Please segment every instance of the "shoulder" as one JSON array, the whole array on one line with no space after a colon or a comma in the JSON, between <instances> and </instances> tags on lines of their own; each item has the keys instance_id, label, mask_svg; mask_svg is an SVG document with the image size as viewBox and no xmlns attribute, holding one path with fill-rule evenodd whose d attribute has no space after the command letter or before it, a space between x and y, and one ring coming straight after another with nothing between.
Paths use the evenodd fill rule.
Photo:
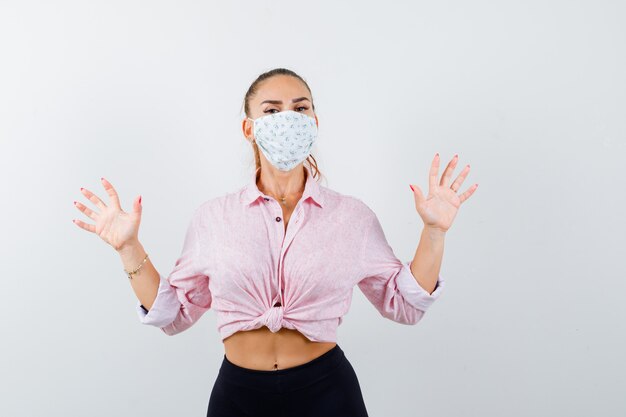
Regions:
<instances>
[{"instance_id":1,"label":"shoulder","mask_svg":"<svg viewBox=\"0 0 626 417\"><path fill-rule=\"evenodd\" d=\"M326 205L330 210L338 210L351 216L360 219L368 220L375 216L374 212L363 200L363 199L355 195L340 192L321 185L320 189L323 194Z\"/></svg>"},{"instance_id":2,"label":"shoulder","mask_svg":"<svg viewBox=\"0 0 626 417\"><path fill-rule=\"evenodd\" d=\"M234 209L233 205L239 205L240 203L239 197L241 190L237 190L203 200L194 208L192 215L193 219L200 224L204 224L212 218L225 212Z\"/></svg>"},{"instance_id":3,"label":"shoulder","mask_svg":"<svg viewBox=\"0 0 626 417\"><path fill-rule=\"evenodd\" d=\"M234 200L238 198L238 191L234 192L229 192L229 193L217 196L204 200L197 206L196 211L199 212L209 211L213 209L217 208L226 204L230 201Z\"/></svg>"}]
</instances>

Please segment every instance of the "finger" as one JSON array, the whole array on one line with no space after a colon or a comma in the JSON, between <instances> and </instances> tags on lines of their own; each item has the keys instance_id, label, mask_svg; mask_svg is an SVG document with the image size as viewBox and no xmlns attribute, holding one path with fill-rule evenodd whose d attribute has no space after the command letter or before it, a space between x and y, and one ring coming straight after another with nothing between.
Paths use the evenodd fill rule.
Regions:
<instances>
[{"instance_id":1,"label":"finger","mask_svg":"<svg viewBox=\"0 0 626 417\"><path fill-rule=\"evenodd\" d=\"M92 202L99 208L103 210L107 207L105 203L98 197L93 193L85 188L81 188L81 192Z\"/></svg>"},{"instance_id":2,"label":"finger","mask_svg":"<svg viewBox=\"0 0 626 417\"><path fill-rule=\"evenodd\" d=\"M112 205L116 208L121 210L119 197L116 191L110 182L103 177L101 177L101 180L102 184L106 191L109 196Z\"/></svg>"},{"instance_id":3,"label":"finger","mask_svg":"<svg viewBox=\"0 0 626 417\"><path fill-rule=\"evenodd\" d=\"M90 232L95 233L95 225L88 224L80 220L75 219L71 220L78 226L85 230L86 230Z\"/></svg>"},{"instance_id":4,"label":"finger","mask_svg":"<svg viewBox=\"0 0 626 417\"><path fill-rule=\"evenodd\" d=\"M74 200L74 204L77 208L79 210L85 214L85 215L94 220L97 220L97 213L92 210L91 209L80 202Z\"/></svg>"},{"instance_id":5,"label":"finger","mask_svg":"<svg viewBox=\"0 0 626 417\"><path fill-rule=\"evenodd\" d=\"M461 204L469 198L474 192L477 189L478 185L479 184L475 184L472 186L466 191L460 195L459 196L461 203Z\"/></svg>"},{"instance_id":6,"label":"finger","mask_svg":"<svg viewBox=\"0 0 626 417\"><path fill-rule=\"evenodd\" d=\"M137 214L141 215L142 209L141 201L142 197L141 195L136 198L135 199L133 203L133 212L137 213Z\"/></svg>"},{"instance_id":7,"label":"finger","mask_svg":"<svg viewBox=\"0 0 626 417\"><path fill-rule=\"evenodd\" d=\"M439 153L436 153L431 165L429 173L429 192L435 189L437 183L437 179L439 166Z\"/></svg>"},{"instance_id":8,"label":"finger","mask_svg":"<svg viewBox=\"0 0 626 417\"><path fill-rule=\"evenodd\" d=\"M470 165L468 164L461 172L457 177L450 187L453 191L457 192L461 187L468 174L470 169Z\"/></svg>"},{"instance_id":9,"label":"finger","mask_svg":"<svg viewBox=\"0 0 626 417\"><path fill-rule=\"evenodd\" d=\"M414 197L417 203L420 204L424 201L425 198L419 186L410 184L410 186L414 193Z\"/></svg>"},{"instance_id":10,"label":"finger","mask_svg":"<svg viewBox=\"0 0 626 417\"><path fill-rule=\"evenodd\" d=\"M443 173L442 177L440 181L440 186L447 187L450 181L450 179L457 164L458 158L458 154L455 154L451 161L447 164L446 168Z\"/></svg>"}]
</instances>

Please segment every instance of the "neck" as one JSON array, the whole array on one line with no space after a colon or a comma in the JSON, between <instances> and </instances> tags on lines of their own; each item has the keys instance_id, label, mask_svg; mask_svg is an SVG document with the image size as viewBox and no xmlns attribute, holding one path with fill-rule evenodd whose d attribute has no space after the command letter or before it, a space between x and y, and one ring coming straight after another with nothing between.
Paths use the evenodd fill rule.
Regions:
<instances>
[{"instance_id":1,"label":"neck","mask_svg":"<svg viewBox=\"0 0 626 417\"><path fill-rule=\"evenodd\" d=\"M270 170L263 167L260 175L257 181L257 186L261 192L271 196L283 204L288 204L293 201L297 201L301 196L304 190L308 173L304 167L294 169L288 172L280 171L273 167Z\"/></svg>"}]
</instances>

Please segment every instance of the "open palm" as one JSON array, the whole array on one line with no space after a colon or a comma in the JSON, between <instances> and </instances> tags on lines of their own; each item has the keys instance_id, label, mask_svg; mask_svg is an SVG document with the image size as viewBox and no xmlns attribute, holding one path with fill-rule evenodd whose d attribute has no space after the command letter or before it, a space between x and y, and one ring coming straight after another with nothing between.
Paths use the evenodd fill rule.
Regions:
<instances>
[{"instance_id":1,"label":"open palm","mask_svg":"<svg viewBox=\"0 0 626 417\"><path fill-rule=\"evenodd\" d=\"M469 163L450 185L450 179L458 162L458 155L455 155L448 164L439 183L437 180L440 163L439 153L437 153L434 158L429 171L429 186L428 195L425 197L418 186L411 184L410 186L414 193L415 203L416 210L423 220L425 227L436 229L446 232L451 226L461 204L469 198L474 192L479 184L474 184L466 191L458 196L457 193L468 174L470 169Z\"/></svg>"},{"instance_id":2,"label":"open palm","mask_svg":"<svg viewBox=\"0 0 626 417\"><path fill-rule=\"evenodd\" d=\"M102 183L110 199L110 205L107 206L100 198L90 191L81 187L81 193L85 196L101 210L98 212L94 211L80 202L74 201L74 205L82 212L90 218L95 221L95 224L89 224L79 220L73 220L73 222L83 229L96 234L115 249L119 251L127 244L138 240L138 231L141 219L142 206L141 205L141 196L136 197L133 203L133 207L131 212L126 212L121 209L119 198L117 193L111 184L105 179L101 178Z\"/></svg>"}]
</instances>

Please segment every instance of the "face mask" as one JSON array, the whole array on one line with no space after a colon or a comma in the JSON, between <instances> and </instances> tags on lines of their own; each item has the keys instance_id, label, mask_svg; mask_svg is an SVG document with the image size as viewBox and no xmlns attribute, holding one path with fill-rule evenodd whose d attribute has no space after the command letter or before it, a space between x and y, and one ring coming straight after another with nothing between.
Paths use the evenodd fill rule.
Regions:
<instances>
[{"instance_id":1,"label":"face mask","mask_svg":"<svg viewBox=\"0 0 626 417\"><path fill-rule=\"evenodd\" d=\"M306 159L310 153L311 148L317 137L317 127L315 119L303 113L290 110L274 113L255 119L247 118L254 122L254 136L259 147L268 161L279 170L287 172Z\"/></svg>"}]
</instances>

